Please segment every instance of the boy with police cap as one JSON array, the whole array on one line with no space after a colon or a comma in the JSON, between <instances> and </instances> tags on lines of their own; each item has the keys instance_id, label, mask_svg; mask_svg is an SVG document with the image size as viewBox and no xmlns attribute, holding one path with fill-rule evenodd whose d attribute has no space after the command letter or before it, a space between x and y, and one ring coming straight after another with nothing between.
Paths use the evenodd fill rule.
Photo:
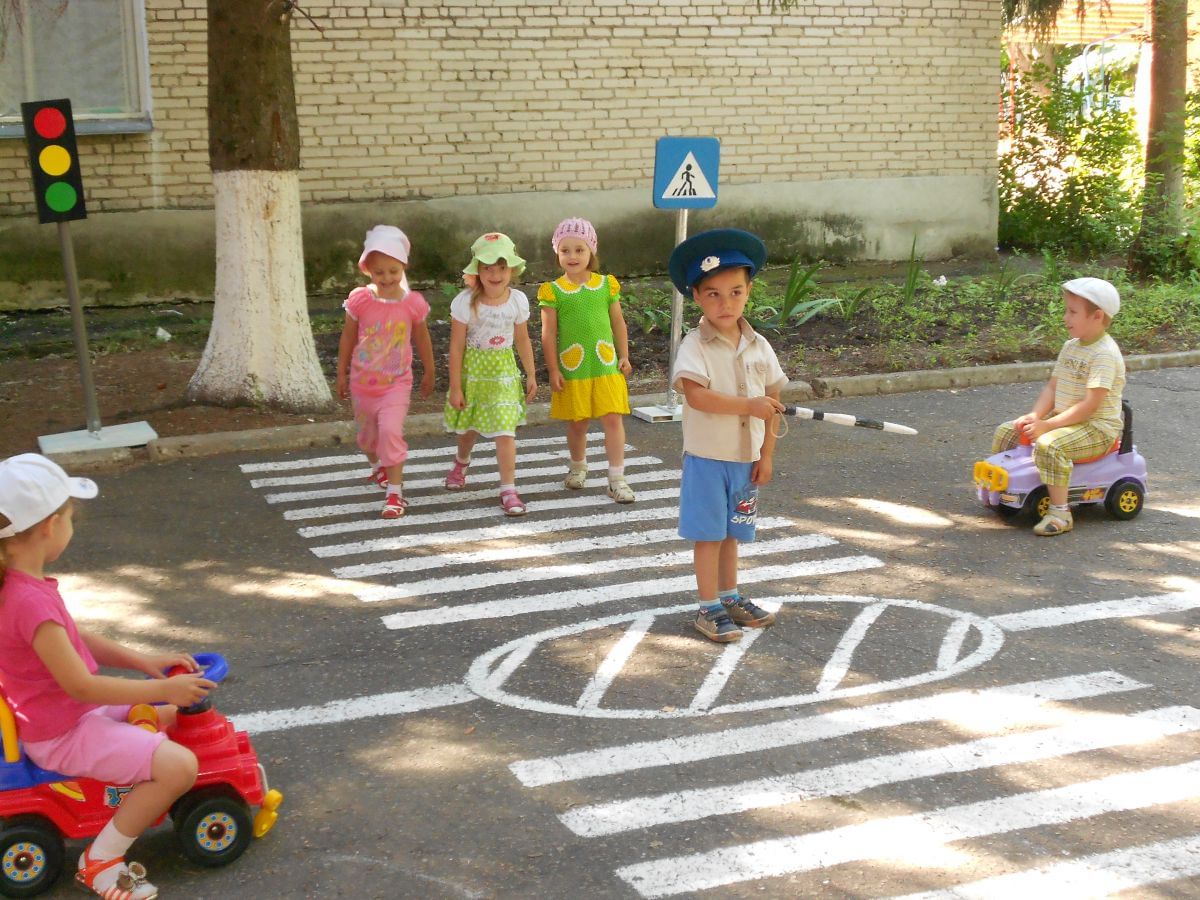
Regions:
<instances>
[{"instance_id":1,"label":"boy with police cap","mask_svg":"<svg viewBox=\"0 0 1200 900\"><path fill-rule=\"evenodd\" d=\"M771 626L776 617L740 595L737 588L738 543L754 540L758 488L772 479L775 436L769 424L784 408L778 397L787 379L770 344L741 317L756 273L766 261L766 245L754 235L734 228L701 232L678 245L669 259L670 279L682 295L691 295L704 314L698 326L689 332L679 347L671 382L683 396L683 471L680 504L679 535L694 543L694 565L700 601L695 628L714 642L730 642L742 638L741 628Z\"/></svg>"}]
</instances>

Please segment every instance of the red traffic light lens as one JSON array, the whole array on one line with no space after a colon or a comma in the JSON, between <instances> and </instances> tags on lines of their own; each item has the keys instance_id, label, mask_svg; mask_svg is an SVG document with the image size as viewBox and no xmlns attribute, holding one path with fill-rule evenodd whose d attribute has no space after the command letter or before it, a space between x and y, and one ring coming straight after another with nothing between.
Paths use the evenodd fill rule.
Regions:
<instances>
[{"instance_id":1,"label":"red traffic light lens","mask_svg":"<svg viewBox=\"0 0 1200 900\"><path fill-rule=\"evenodd\" d=\"M39 109L33 119L34 129L40 137L50 140L58 138L65 132L67 125L66 118L59 109L51 107Z\"/></svg>"}]
</instances>

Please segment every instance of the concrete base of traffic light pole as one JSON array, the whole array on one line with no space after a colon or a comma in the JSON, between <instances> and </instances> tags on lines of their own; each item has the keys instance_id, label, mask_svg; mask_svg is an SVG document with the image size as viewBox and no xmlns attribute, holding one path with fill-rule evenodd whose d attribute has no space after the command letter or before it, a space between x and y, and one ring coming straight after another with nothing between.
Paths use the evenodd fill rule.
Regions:
<instances>
[{"instance_id":1,"label":"concrete base of traffic light pole","mask_svg":"<svg viewBox=\"0 0 1200 900\"><path fill-rule=\"evenodd\" d=\"M157 434L147 421L100 427L98 431L83 430L56 434L39 436L38 441L39 449L44 455L89 450L141 446L157 438Z\"/></svg>"}]
</instances>

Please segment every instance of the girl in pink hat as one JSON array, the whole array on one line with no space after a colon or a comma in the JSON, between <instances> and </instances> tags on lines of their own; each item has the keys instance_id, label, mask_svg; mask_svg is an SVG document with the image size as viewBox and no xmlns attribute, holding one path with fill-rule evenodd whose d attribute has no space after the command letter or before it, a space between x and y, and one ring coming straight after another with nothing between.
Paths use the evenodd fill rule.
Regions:
<instances>
[{"instance_id":1,"label":"girl in pink hat","mask_svg":"<svg viewBox=\"0 0 1200 900\"><path fill-rule=\"evenodd\" d=\"M541 284L538 294L542 323L542 345L552 392L550 416L565 421L570 461L565 487L580 490L586 485L586 437L590 421L600 419L604 432L608 466L608 496L619 503L632 503L635 497L624 476L624 416L630 412L626 377L630 372L627 329L620 305L620 286L615 277L599 275L598 240L594 227L584 218L569 218L557 225L551 243L564 273L559 279Z\"/></svg>"},{"instance_id":2,"label":"girl in pink hat","mask_svg":"<svg viewBox=\"0 0 1200 900\"><path fill-rule=\"evenodd\" d=\"M351 397L357 429L357 442L372 465L371 480L386 488L383 518L403 517L408 502L402 496L403 469L408 449L404 436L404 424L409 408L413 383L412 361L414 343L421 358L423 373L420 389L421 397L428 397L434 390L434 365L432 345L426 322L430 307L421 294L409 289L406 274L411 242L398 227L381 225L368 230L358 268L372 279L371 284L352 290L345 302L346 318L340 342L337 370L337 389L340 398Z\"/></svg>"}]
</instances>

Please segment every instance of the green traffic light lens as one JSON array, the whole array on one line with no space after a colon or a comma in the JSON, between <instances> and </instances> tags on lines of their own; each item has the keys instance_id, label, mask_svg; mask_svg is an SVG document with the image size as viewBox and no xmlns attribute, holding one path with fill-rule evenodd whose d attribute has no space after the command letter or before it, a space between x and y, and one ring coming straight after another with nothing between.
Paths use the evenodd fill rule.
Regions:
<instances>
[{"instance_id":1,"label":"green traffic light lens","mask_svg":"<svg viewBox=\"0 0 1200 900\"><path fill-rule=\"evenodd\" d=\"M64 182L56 182L48 187L44 196L46 205L52 210L60 213L68 211L76 205L78 198L77 192L71 185Z\"/></svg>"}]
</instances>

